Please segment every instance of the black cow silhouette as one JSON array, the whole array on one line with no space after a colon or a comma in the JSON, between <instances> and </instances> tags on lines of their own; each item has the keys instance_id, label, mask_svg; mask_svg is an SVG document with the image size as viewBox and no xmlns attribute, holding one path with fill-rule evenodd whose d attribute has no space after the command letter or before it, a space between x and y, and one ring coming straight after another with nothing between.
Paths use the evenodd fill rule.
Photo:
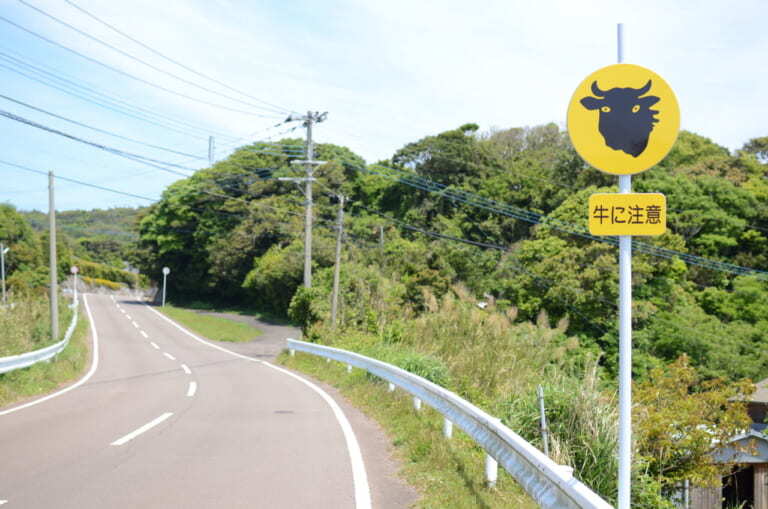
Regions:
<instances>
[{"instance_id":1,"label":"black cow silhouette","mask_svg":"<svg viewBox=\"0 0 768 509\"><path fill-rule=\"evenodd\" d=\"M581 99L581 104L589 110L599 109L599 130L603 137L607 146L615 150L621 150L637 158L646 149L651 131L658 119L654 116L660 112L649 108L661 99L655 96L640 97L650 90L653 81L649 80L644 86L638 89L632 88L613 88L604 92L598 86L597 81L593 82L591 86L592 93L597 97L588 96Z\"/></svg>"}]
</instances>

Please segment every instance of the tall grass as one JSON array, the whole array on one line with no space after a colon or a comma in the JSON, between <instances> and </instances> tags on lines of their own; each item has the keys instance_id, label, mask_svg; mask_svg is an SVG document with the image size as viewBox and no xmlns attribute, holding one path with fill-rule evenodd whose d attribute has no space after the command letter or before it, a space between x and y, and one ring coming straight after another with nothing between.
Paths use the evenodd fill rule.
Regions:
<instances>
[{"instance_id":1,"label":"tall grass","mask_svg":"<svg viewBox=\"0 0 768 509\"><path fill-rule=\"evenodd\" d=\"M439 383L496 416L525 439L541 448L536 385L544 386L550 433L551 456L557 463L573 466L575 476L610 501L615 499L616 473L617 416L614 392L601 386L597 355L579 346L579 339L565 335L568 323L564 320L553 327L543 312L535 323L518 322L515 308L498 309L492 301L485 309L480 309L470 294L460 286L439 299L425 291L424 302L428 311L414 318L389 320L375 333L345 331L341 334L332 334L321 326L312 331L323 341L398 365L423 376L419 371L438 374ZM410 366L391 361L408 357L422 360Z\"/></svg>"},{"instance_id":2,"label":"tall grass","mask_svg":"<svg viewBox=\"0 0 768 509\"><path fill-rule=\"evenodd\" d=\"M71 300L64 298L58 298L59 332L59 337L55 340L50 337L50 319L49 300L47 296L36 294L17 296L7 307L0 307L0 356L16 355L42 348L61 340L71 320L72 311L68 306Z\"/></svg>"}]
</instances>

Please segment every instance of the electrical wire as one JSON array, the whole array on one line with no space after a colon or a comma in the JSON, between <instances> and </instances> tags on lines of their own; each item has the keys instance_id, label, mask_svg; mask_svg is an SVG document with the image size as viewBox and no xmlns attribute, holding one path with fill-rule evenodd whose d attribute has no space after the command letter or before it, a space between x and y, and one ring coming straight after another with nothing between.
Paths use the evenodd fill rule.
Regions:
<instances>
[{"instance_id":1,"label":"electrical wire","mask_svg":"<svg viewBox=\"0 0 768 509\"><path fill-rule=\"evenodd\" d=\"M108 69L116 73L170 94L195 102L219 109L262 118L280 118L279 116L273 115L267 115L230 107L194 97L188 95L151 82L88 56L20 25L0 15L0 20L17 28L37 38L95 64Z\"/></svg>"},{"instance_id":2,"label":"electrical wire","mask_svg":"<svg viewBox=\"0 0 768 509\"><path fill-rule=\"evenodd\" d=\"M438 195L447 199L534 224L539 224L550 227L558 231L593 241L618 245L617 239L613 237L603 237L592 235L579 226L506 204L462 190L450 188L447 186L422 177L402 176L403 170L388 167L381 165L371 165L390 171L399 172L400 176L394 176L386 171L377 171L370 168L352 167L358 170L371 174L382 176L391 180ZM633 250L654 256L669 259L677 258L688 264L695 265L708 269L740 275L755 274L762 278L768 276L768 272L718 261L669 249L659 247L635 240L633 244Z\"/></svg>"},{"instance_id":3,"label":"electrical wire","mask_svg":"<svg viewBox=\"0 0 768 509\"><path fill-rule=\"evenodd\" d=\"M232 87L224 82L218 80L189 67L180 62L165 55L115 27L99 18L70 0L63 0L68 4L86 15L92 19L131 41L137 44L156 55L194 74L244 96L276 109L281 112L292 113L293 111L262 100Z\"/></svg>"},{"instance_id":4,"label":"electrical wire","mask_svg":"<svg viewBox=\"0 0 768 509\"><path fill-rule=\"evenodd\" d=\"M82 127L104 134L155 149L167 152L185 156L196 159L205 160L206 158L192 154L178 151L173 149L156 145L140 140L128 137L109 131L91 126L62 116L7 96L0 93L0 98L53 117L78 126Z\"/></svg>"},{"instance_id":5,"label":"electrical wire","mask_svg":"<svg viewBox=\"0 0 768 509\"><path fill-rule=\"evenodd\" d=\"M57 70L46 66L34 65L0 51L0 59L13 66L25 68L26 72L17 68L0 65L0 67L20 75L30 80L110 111L117 113L199 139L205 139L212 134L222 138L237 140L237 138L207 127L200 127L185 121L138 106L118 96L103 93L93 88L93 84L85 82L88 86L82 85L71 79L56 74ZM177 125L172 125L165 122L171 122ZM37 74L32 77L29 73Z\"/></svg>"},{"instance_id":6,"label":"electrical wire","mask_svg":"<svg viewBox=\"0 0 768 509\"><path fill-rule=\"evenodd\" d=\"M288 110L262 106L247 102L198 84L165 70L151 64L83 31L72 25L23 0L18 0L19 3L64 26L91 40L151 69L171 77L186 84L210 93L248 106L283 115L289 113Z\"/></svg>"}]
</instances>

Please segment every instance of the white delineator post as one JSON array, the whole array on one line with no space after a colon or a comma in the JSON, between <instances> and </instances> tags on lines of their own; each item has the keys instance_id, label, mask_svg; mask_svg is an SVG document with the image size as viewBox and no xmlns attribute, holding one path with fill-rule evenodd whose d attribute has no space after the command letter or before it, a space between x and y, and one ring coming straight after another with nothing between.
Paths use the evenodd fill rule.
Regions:
<instances>
[{"instance_id":1,"label":"white delineator post","mask_svg":"<svg viewBox=\"0 0 768 509\"><path fill-rule=\"evenodd\" d=\"M632 315L631 311L632 301L632 236L619 236L619 394L618 495L618 509L631 509L631 481L632 443L631 420L632 398ZM631 175L619 175L619 193L631 193L632 189L631 180ZM617 27L617 35L618 63L623 63L623 24L619 23Z\"/></svg>"}]
</instances>

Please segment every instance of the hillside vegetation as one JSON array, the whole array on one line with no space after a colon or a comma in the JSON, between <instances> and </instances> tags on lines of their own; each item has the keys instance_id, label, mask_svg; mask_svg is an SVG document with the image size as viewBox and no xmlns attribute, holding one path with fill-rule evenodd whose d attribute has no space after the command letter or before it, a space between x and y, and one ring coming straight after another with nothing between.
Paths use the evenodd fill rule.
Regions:
<instances>
[{"instance_id":1,"label":"hillside vegetation","mask_svg":"<svg viewBox=\"0 0 768 509\"><path fill-rule=\"evenodd\" d=\"M136 263L148 274L165 265L172 268L168 294L179 299L245 304L290 316L303 324L308 339L354 349L401 365L446 386L500 416L523 435L536 443L535 386L542 383L549 398L555 457L574 466L578 476L609 499L615 497L615 374L617 362L617 250L610 238L596 239L586 235L587 197L594 192L615 192L615 178L587 167L571 148L566 134L553 125L479 133L476 125L470 124L410 143L379 164L368 164L345 147L318 144L316 158L329 162L316 170L313 288L301 288L303 265L303 197L295 184L261 176L299 176L299 170L290 162L303 156L260 144L243 147L226 160L171 185L140 221ZM683 132L665 161L633 179L636 192L664 192L670 208L667 234L636 240L633 265L637 444L636 507L664 507L670 488L681 479L710 482L718 473L705 454L712 438L696 432L703 427L724 438L749 424L740 404L728 402L751 389L738 381L768 377L766 270L768 266L768 192L765 139L751 140L735 154L696 133ZM329 323L337 192L349 197L341 280L340 319L335 328ZM669 411L665 398L674 401L683 394L692 398L678 416ZM671 444L662 440L672 434L687 438Z\"/></svg>"}]
</instances>

